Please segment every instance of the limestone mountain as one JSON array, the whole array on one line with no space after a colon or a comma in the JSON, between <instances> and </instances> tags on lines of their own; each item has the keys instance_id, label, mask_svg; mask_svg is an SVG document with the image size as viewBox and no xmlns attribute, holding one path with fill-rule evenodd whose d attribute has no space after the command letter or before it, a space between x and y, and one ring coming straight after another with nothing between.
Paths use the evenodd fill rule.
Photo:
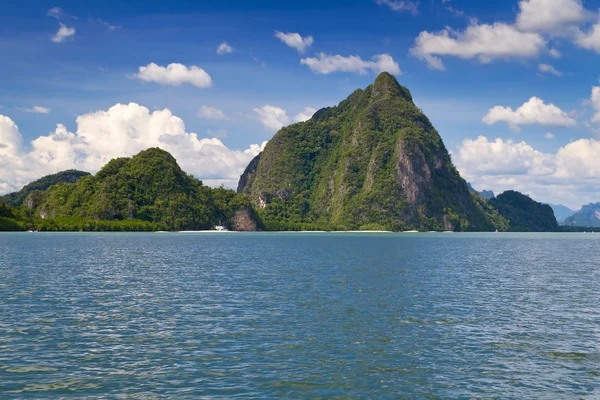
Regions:
<instances>
[{"instance_id":1,"label":"limestone mountain","mask_svg":"<svg viewBox=\"0 0 600 400\"><path fill-rule=\"evenodd\" d=\"M363 90L357 90L337 106L318 110L310 120L288 126L282 129L269 141L261 155L251 162L241 179L238 192L247 193L265 221L292 223L311 222L350 229L372 224L395 230L411 228L445 230L493 230L502 220L481 198L471 193L456 169L438 133L429 120L413 102L410 91L399 84L393 76L384 72L379 75L373 84Z\"/></svg>"},{"instance_id":2,"label":"limestone mountain","mask_svg":"<svg viewBox=\"0 0 600 400\"><path fill-rule=\"evenodd\" d=\"M257 230L258 223L248 199L244 196L223 188L212 189L206 186L199 180L181 170L173 156L167 152L158 148L152 148L139 153L131 158L118 158L110 161L96 175L83 177L74 184L60 184L52 186L45 191L33 191L26 199L23 206L32 218L45 219L67 219L111 221L123 221L134 220L160 224L165 229L181 230L186 229L209 229L216 225L228 225L231 229L242 230Z\"/></svg>"},{"instance_id":3,"label":"limestone mountain","mask_svg":"<svg viewBox=\"0 0 600 400\"><path fill-rule=\"evenodd\" d=\"M510 226L509 230L517 232L552 232L558 230L558 224L553 211L550 205L540 203L532 199L528 196L516 191L509 190L504 192L489 201L491 206L497 209L500 215L509 221Z\"/></svg>"},{"instance_id":4,"label":"limestone mountain","mask_svg":"<svg viewBox=\"0 0 600 400\"><path fill-rule=\"evenodd\" d=\"M467 181L467 185L469 189L469 190L477 194L484 199L489 200L493 199L495 196L494 192L491 190L486 190L478 191L474 189L472 185L468 182Z\"/></svg>"},{"instance_id":5,"label":"limestone mountain","mask_svg":"<svg viewBox=\"0 0 600 400\"><path fill-rule=\"evenodd\" d=\"M571 216L565 219L564 224L569 226L582 227L600 227L600 203L591 203L583 206L581 210L575 213Z\"/></svg>"},{"instance_id":6,"label":"limestone mountain","mask_svg":"<svg viewBox=\"0 0 600 400\"><path fill-rule=\"evenodd\" d=\"M559 223L559 224L563 224L566 219L574 215L577 211L571 209L563 205L559 205L549 204L553 210L556 218Z\"/></svg>"}]
</instances>

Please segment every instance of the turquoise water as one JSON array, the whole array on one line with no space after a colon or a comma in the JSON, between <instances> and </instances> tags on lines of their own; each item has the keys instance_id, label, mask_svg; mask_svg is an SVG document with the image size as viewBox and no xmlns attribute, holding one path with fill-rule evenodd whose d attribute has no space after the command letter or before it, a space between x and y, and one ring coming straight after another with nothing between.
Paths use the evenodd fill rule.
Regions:
<instances>
[{"instance_id":1,"label":"turquoise water","mask_svg":"<svg viewBox=\"0 0 600 400\"><path fill-rule=\"evenodd\" d=\"M425 398L591 399L600 397L600 234L324 234L312 233L264 234L21 233L0 235L0 398Z\"/></svg>"}]
</instances>

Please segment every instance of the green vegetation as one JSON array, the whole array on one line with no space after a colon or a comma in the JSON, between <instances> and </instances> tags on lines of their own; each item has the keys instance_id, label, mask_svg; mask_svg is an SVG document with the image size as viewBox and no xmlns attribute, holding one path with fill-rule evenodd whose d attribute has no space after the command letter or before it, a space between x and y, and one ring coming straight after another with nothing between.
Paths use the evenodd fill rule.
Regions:
<instances>
[{"instance_id":1,"label":"green vegetation","mask_svg":"<svg viewBox=\"0 0 600 400\"><path fill-rule=\"evenodd\" d=\"M34 191L43 191L54 185L61 183L74 183L81 178L90 175L90 173L76 170L67 170L55 174L49 175L30 183L17 192L16 192L0 197L1 201L10 206L17 207L21 206L28 195Z\"/></svg>"},{"instance_id":2,"label":"green vegetation","mask_svg":"<svg viewBox=\"0 0 600 400\"><path fill-rule=\"evenodd\" d=\"M39 218L34 219L33 224L33 228L39 231L75 231L98 232L117 232L121 231L138 232L167 230L165 225L158 223L154 223L146 221L136 220L110 221L85 219L71 217L69 218L43 219Z\"/></svg>"},{"instance_id":3,"label":"green vegetation","mask_svg":"<svg viewBox=\"0 0 600 400\"><path fill-rule=\"evenodd\" d=\"M489 201L490 205L498 210L500 215L509 221L510 226L509 230L516 232L549 232L558 231L558 225L552 209L549 205L537 202L527 196L515 191L506 191L495 198Z\"/></svg>"},{"instance_id":4,"label":"green vegetation","mask_svg":"<svg viewBox=\"0 0 600 400\"><path fill-rule=\"evenodd\" d=\"M0 201L0 231L20 231L25 230L25 224L19 219L21 219L16 210Z\"/></svg>"},{"instance_id":5,"label":"green vegetation","mask_svg":"<svg viewBox=\"0 0 600 400\"><path fill-rule=\"evenodd\" d=\"M215 225L226 225L234 229L255 229L261 225L247 197L225 188L211 189L195 178L183 172L169 153L156 147L142 152L131 158L120 158L112 160L94 176L89 175L81 177L74 183L61 183L50 186L45 190L30 190L33 186L29 185L28 194L18 212L4 204L1 217L10 221L1 221L7 230L13 230L15 222L21 228L54 231L139 231L211 229ZM47 182L52 179L43 178L39 181Z\"/></svg>"},{"instance_id":6,"label":"green vegetation","mask_svg":"<svg viewBox=\"0 0 600 400\"><path fill-rule=\"evenodd\" d=\"M337 106L320 110L308 121L291 125L280 130L267 145L260 157L253 160L240 180L238 191L248 194L267 227L280 227L315 226L324 229L331 228L358 229L373 223L383 230L441 230L478 231L502 228L507 224L499 214L488 215L489 208L472 197L466 183L457 172L439 135L425 115L414 104L409 90L399 85L395 78L387 73L381 73L373 84L364 90L357 90Z\"/></svg>"}]
</instances>

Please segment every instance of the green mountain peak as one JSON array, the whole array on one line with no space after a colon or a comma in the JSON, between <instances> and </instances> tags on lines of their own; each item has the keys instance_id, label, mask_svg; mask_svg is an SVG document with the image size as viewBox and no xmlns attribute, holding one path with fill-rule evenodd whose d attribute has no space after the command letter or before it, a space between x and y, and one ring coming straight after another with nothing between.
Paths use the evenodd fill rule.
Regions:
<instances>
[{"instance_id":1,"label":"green mountain peak","mask_svg":"<svg viewBox=\"0 0 600 400\"><path fill-rule=\"evenodd\" d=\"M238 190L248 195L265 220L277 223L316 223L357 230L363 225L374 224L395 230L411 228L443 230L488 230L495 227L487 214L486 205L471 195L466 183L457 172L439 135L428 119L414 103L409 90L399 84L394 75L384 72L378 76L373 84L363 90L357 90L338 105L317 111L311 120L283 128L269 141L260 157L256 159L241 178Z\"/></svg>"},{"instance_id":2,"label":"green mountain peak","mask_svg":"<svg viewBox=\"0 0 600 400\"><path fill-rule=\"evenodd\" d=\"M372 98L377 101L381 98L391 98L398 97L408 101L412 102L412 96L409 90L405 87L401 86L393 75L387 72L382 72L377 77L373 85L372 94Z\"/></svg>"}]
</instances>

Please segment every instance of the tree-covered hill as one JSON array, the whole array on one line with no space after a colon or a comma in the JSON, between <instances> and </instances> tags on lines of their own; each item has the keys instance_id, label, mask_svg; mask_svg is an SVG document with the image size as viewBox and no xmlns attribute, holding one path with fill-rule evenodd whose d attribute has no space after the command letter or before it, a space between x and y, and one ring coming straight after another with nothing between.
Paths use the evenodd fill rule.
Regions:
<instances>
[{"instance_id":1,"label":"tree-covered hill","mask_svg":"<svg viewBox=\"0 0 600 400\"><path fill-rule=\"evenodd\" d=\"M25 224L21 221L21 217L18 214L14 208L6 204L0 200L0 231L20 231L25 229Z\"/></svg>"},{"instance_id":2,"label":"tree-covered hill","mask_svg":"<svg viewBox=\"0 0 600 400\"><path fill-rule=\"evenodd\" d=\"M428 119L414 103L408 89L400 85L390 73L381 73L372 85L363 90L357 90L335 107L321 109L308 121L291 125L282 129L269 141L260 157L253 160L240 180L239 191L247 193L265 221L284 228L288 225L307 224L346 229L358 229L368 225L395 230L415 228L429 230L493 230L499 227L483 206L471 194L466 183L455 168L439 135Z\"/></svg>"},{"instance_id":3,"label":"tree-covered hill","mask_svg":"<svg viewBox=\"0 0 600 400\"><path fill-rule=\"evenodd\" d=\"M32 191L25 200L23 207L30 218L40 221L44 225L51 225L50 221L55 221L59 224L73 224L77 221L140 221L156 224L156 228L175 230L211 229L215 225L225 224L235 230L256 230L259 224L248 198L233 191L220 188L212 189L194 177L183 172L173 157L167 152L158 148L153 148L141 152L132 158L119 158L111 160L94 176L85 176L72 185L64 183L51 186L46 191Z\"/></svg>"},{"instance_id":4,"label":"tree-covered hill","mask_svg":"<svg viewBox=\"0 0 600 400\"><path fill-rule=\"evenodd\" d=\"M510 231L521 232L550 232L558 230L558 224L553 211L549 205L540 203L523 194L516 191L509 190L504 192L489 201L489 204L496 209L502 217L509 221L510 227Z\"/></svg>"},{"instance_id":5,"label":"tree-covered hill","mask_svg":"<svg viewBox=\"0 0 600 400\"><path fill-rule=\"evenodd\" d=\"M33 191L42 191L47 189L51 186L60 183L74 183L82 177L90 175L88 172L73 170L67 170L54 174L45 176L37 180L26 185L19 191L5 195L0 198L5 204L15 207L21 206L26 197Z\"/></svg>"}]
</instances>

